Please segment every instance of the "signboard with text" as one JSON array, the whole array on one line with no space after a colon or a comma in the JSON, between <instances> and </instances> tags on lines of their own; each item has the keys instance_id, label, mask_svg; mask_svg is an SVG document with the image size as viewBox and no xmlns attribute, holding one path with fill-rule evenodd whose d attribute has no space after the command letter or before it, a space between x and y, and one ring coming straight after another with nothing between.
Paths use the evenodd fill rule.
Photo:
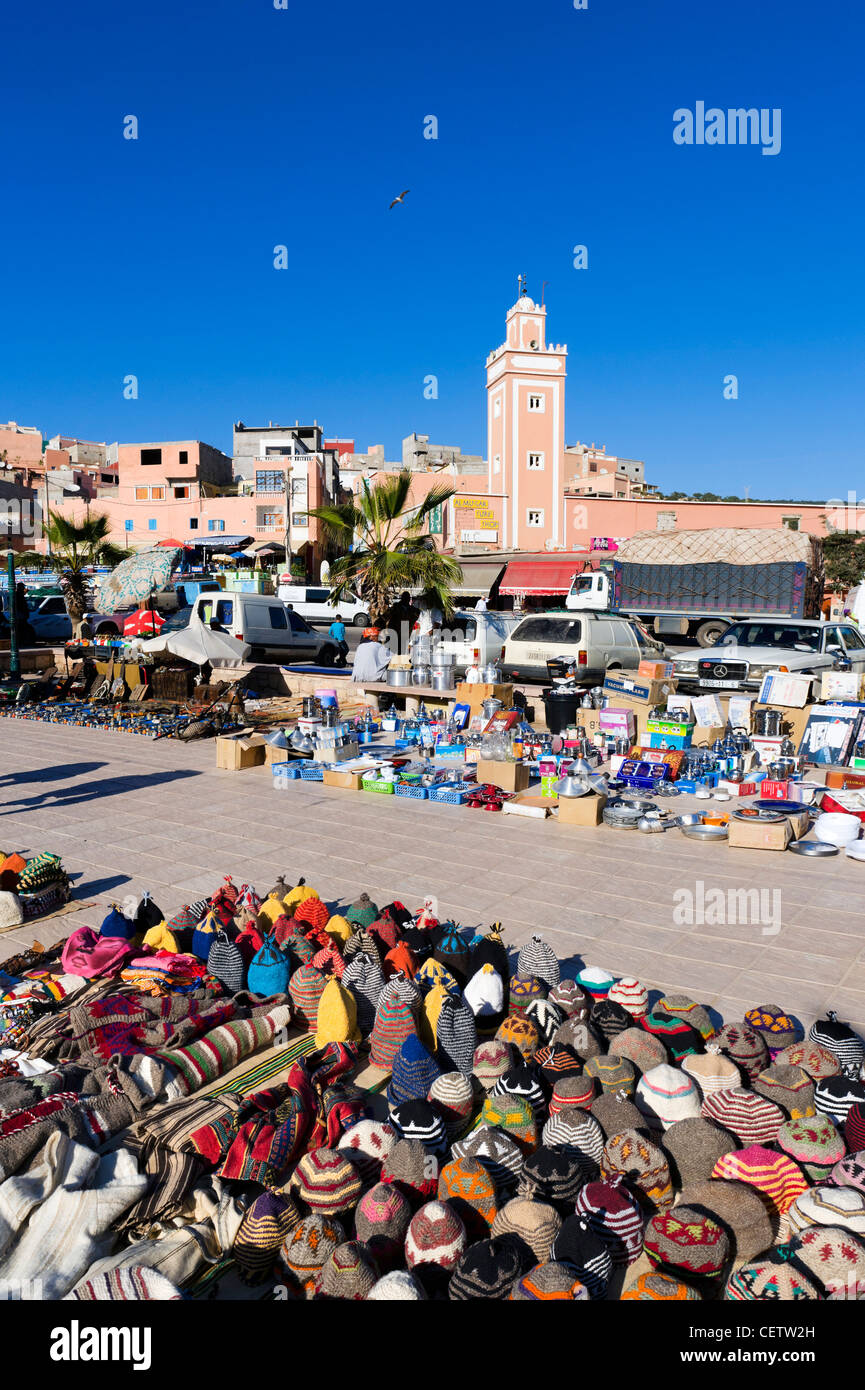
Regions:
<instances>
[{"instance_id":1,"label":"signboard with text","mask_svg":"<svg viewBox=\"0 0 865 1390\"><path fill-rule=\"evenodd\" d=\"M471 543L494 543L498 541L499 530L498 521L488 499L480 497L455 497L453 501L455 512L455 529L459 531L461 541Z\"/></svg>"}]
</instances>

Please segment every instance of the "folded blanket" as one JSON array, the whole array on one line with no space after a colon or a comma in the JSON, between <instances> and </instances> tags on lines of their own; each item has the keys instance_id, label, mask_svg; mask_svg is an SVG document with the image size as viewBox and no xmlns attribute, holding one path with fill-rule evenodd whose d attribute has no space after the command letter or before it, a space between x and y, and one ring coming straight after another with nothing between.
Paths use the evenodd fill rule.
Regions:
<instances>
[{"instance_id":1,"label":"folded blanket","mask_svg":"<svg viewBox=\"0 0 865 1390\"><path fill-rule=\"evenodd\" d=\"M153 1098L172 1100L190 1094L231 1071L246 1057L270 1043L278 1029L287 1027L291 1019L291 1008L287 1005L279 1005L266 1013L247 1019L234 1020L213 1030L200 1039L184 1047L160 1050L150 1056L138 1056L132 1061L131 1072Z\"/></svg>"}]
</instances>

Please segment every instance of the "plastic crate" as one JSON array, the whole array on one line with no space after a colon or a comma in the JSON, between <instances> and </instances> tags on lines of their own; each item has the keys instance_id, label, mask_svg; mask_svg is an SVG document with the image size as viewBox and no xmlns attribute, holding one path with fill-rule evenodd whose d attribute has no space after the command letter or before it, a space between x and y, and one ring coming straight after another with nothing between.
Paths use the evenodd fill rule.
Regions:
<instances>
[{"instance_id":1,"label":"plastic crate","mask_svg":"<svg viewBox=\"0 0 865 1390\"><path fill-rule=\"evenodd\" d=\"M300 779L300 769L296 762L288 761L281 763L276 763L272 764L272 772L274 781L278 781L282 782Z\"/></svg>"},{"instance_id":2,"label":"plastic crate","mask_svg":"<svg viewBox=\"0 0 865 1390\"><path fill-rule=\"evenodd\" d=\"M299 775L301 780L313 782L323 782L323 764L310 761L301 761L296 764L299 768Z\"/></svg>"},{"instance_id":3,"label":"plastic crate","mask_svg":"<svg viewBox=\"0 0 865 1390\"><path fill-rule=\"evenodd\" d=\"M417 783L413 782L397 782L394 786L394 793L398 796L414 799L428 799L428 788Z\"/></svg>"},{"instance_id":4,"label":"plastic crate","mask_svg":"<svg viewBox=\"0 0 865 1390\"><path fill-rule=\"evenodd\" d=\"M395 784L378 779L362 779L362 790L378 794L390 795L394 794Z\"/></svg>"},{"instance_id":5,"label":"plastic crate","mask_svg":"<svg viewBox=\"0 0 865 1390\"><path fill-rule=\"evenodd\" d=\"M435 787L429 789L429 799L449 805L462 805L466 800L472 791L476 789L474 784L461 782L454 784L448 784L437 788Z\"/></svg>"}]
</instances>

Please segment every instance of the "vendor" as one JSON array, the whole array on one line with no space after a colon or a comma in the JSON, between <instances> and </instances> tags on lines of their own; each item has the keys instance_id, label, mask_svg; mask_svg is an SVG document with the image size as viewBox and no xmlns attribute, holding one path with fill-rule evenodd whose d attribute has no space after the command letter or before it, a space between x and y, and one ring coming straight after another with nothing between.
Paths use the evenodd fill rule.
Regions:
<instances>
[{"instance_id":1,"label":"vendor","mask_svg":"<svg viewBox=\"0 0 865 1390\"><path fill-rule=\"evenodd\" d=\"M380 630L374 627L364 629L361 640L355 652L352 674L352 682L373 682L381 680L391 660L391 652L382 645Z\"/></svg>"}]
</instances>

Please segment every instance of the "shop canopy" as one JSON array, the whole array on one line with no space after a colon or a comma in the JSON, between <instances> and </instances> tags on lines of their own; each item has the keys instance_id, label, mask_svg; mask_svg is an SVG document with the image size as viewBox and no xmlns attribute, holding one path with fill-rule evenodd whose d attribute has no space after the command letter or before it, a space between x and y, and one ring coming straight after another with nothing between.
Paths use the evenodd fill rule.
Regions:
<instances>
[{"instance_id":1,"label":"shop canopy","mask_svg":"<svg viewBox=\"0 0 865 1390\"><path fill-rule=\"evenodd\" d=\"M578 567L577 561L572 557L546 560L515 560L508 563L499 591L501 595L544 596L559 596L567 594Z\"/></svg>"},{"instance_id":2,"label":"shop canopy","mask_svg":"<svg viewBox=\"0 0 865 1390\"><path fill-rule=\"evenodd\" d=\"M451 589L452 596L456 598L488 596L505 570L505 561L501 559L490 561L475 561L469 557L455 557L462 568L462 577Z\"/></svg>"},{"instance_id":3,"label":"shop canopy","mask_svg":"<svg viewBox=\"0 0 865 1390\"><path fill-rule=\"evenodd\" d=\"M227 553L236 549L241 549L249 545L252 538L248 535L227 535L223 533L217 533L211 537L203 538L197 538L190 543L196 548L211 548Z\"/></svg>"}]
</instances>

